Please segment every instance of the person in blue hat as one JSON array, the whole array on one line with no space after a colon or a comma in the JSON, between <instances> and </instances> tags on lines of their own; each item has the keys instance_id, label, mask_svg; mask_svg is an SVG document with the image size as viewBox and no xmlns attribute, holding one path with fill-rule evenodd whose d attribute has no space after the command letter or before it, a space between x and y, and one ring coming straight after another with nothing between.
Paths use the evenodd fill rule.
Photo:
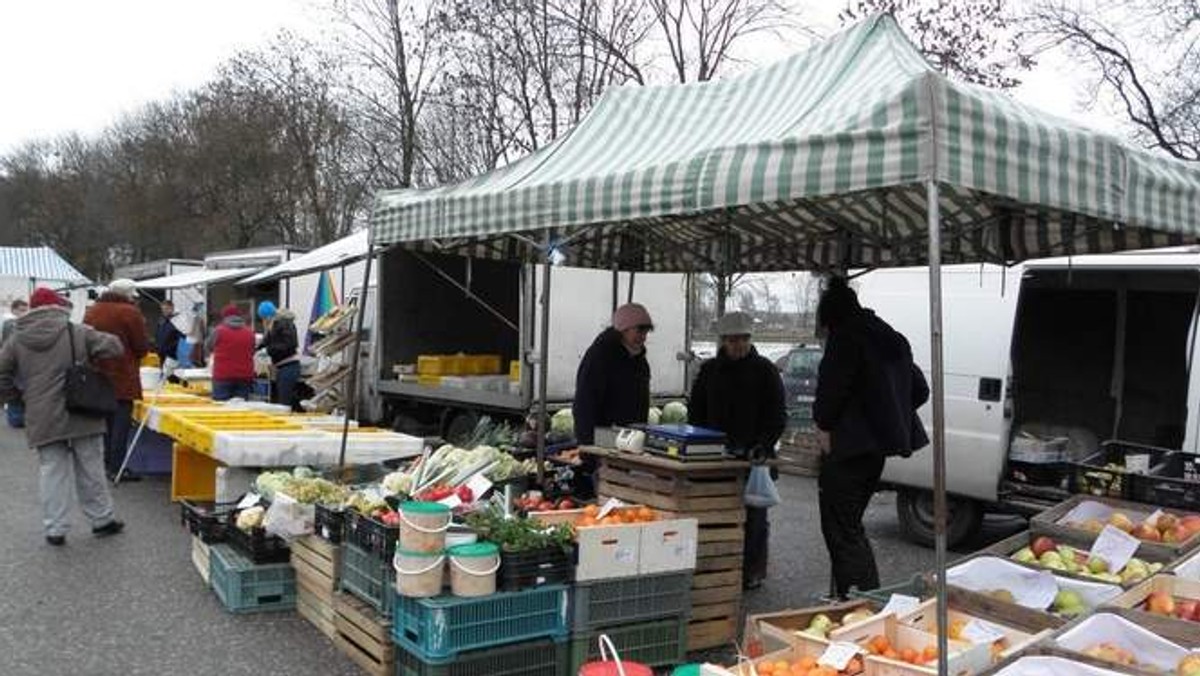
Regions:
<instances>
[{"instance_id":1,"label":"person in blue hat","mask_svg":"<svg viewBox=\"0 0 1200 676\"><path fill-rule=\"evenodd\" d=\"M258 317L263 321L266 328L260 348L265 348L271 360L274 377L272 391L272 402L286 405L295 408L295 389L300 378L301 368L299 353L299 346L294 314L286 308L277 308L272 301L261 301L257 309Z\"/></svg>"}]
</instances>

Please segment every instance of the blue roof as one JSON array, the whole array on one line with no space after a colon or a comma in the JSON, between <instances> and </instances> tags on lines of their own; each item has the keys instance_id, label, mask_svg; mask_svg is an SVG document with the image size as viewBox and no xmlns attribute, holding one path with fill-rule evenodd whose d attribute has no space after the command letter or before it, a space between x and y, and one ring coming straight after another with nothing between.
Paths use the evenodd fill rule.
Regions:
<instances>
[{"instance_id":1,"label":"blue roof","mask_svg":"<svg viewBox=\"0 0 1200 676\"><path fill-rule=\"evenodd\" d=\"M18 277L28 279L65 282L79 282L90 283L90 280L50 247L0 247L0 277Z\"/></svg>"}]
</instances>

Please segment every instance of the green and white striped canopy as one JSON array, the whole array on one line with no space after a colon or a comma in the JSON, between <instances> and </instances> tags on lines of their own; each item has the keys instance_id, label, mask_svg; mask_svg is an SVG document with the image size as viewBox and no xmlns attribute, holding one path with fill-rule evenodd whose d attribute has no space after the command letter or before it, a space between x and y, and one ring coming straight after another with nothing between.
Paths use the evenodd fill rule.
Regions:
<instances>
[{"instance_id":1,"label":"green and white striped canopy","mask_svg":"<svg viewBox=\"0 0 1200 676\"><path fill-rule=\"evenodd\" d=\"M610 90L572 132L524 159L462 183L430 189L382 192L371 218L373 242L484 257L536 260L539 245L548 239L567 255L567 265L654 271L758 271L913 265L925 262L927 245L927 180L939 182L945 262L1011 262L1034 257L1097 253L1195 242L1200 208L1200 169L1128 147L1116 139L1017 103L1002 93L951 81L932 69L889 16L877 16L777 65L719 82L653 87L623 87Z\"/></svg>"}]
</instances>

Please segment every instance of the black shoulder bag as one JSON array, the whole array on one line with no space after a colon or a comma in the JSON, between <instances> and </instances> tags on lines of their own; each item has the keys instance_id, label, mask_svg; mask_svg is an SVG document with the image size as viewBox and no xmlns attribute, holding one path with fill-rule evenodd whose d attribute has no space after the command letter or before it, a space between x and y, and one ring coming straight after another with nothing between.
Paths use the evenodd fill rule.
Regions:
<instances>
[{"instance_id":1,"label":"black shoulder bag","mask_svg":"<svg viewBox=\"0 0 1200 676\"><path fill-rule=\"evenodd\" d=\"M117 411L117 402L114 389L108 377L90 366L85 359L82 363L76 359L73 326L68 319L68 336L71 353L71 366L67 369L65 377L65 388L66 408L69 413L86 416L101 417L111 415Z\"/></svg>"}]
</instances>

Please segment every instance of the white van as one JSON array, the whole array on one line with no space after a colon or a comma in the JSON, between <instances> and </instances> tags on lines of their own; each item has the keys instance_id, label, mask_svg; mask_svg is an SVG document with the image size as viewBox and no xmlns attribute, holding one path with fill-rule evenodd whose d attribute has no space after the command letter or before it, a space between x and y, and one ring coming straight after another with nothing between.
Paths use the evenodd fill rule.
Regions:
<instances>
[{"instance_id":1,"label":"white van","mask_svg":"<svg viewBox=\"0 0 1200 676\"><path fill-rule=\"evenodd\" d=\"M1200 288L1200 249L1176 249L1148 252L1043 260L1010 267L963 265L943 267L943 313L948 491L951 495L948 540L952 545L976 530L985 511L1034 513L1066 497L1066 490L1050 481L1032 481L1010 467L1009 449L1015 433L1032 428L1053 429L1086 448L1113 439L1197 453L1200 436L1200 377L1192 369ZM927 268L870 271L855 281L861 302L910 339L916 361L929 374L930 353ZM889 459L883 481L898 492L897 507L902 531L912 540L932 544L932 453L927 448L909 458ZM927 405L920 413L928 426L931 410Z\"/></svg>"}]
</instances>

